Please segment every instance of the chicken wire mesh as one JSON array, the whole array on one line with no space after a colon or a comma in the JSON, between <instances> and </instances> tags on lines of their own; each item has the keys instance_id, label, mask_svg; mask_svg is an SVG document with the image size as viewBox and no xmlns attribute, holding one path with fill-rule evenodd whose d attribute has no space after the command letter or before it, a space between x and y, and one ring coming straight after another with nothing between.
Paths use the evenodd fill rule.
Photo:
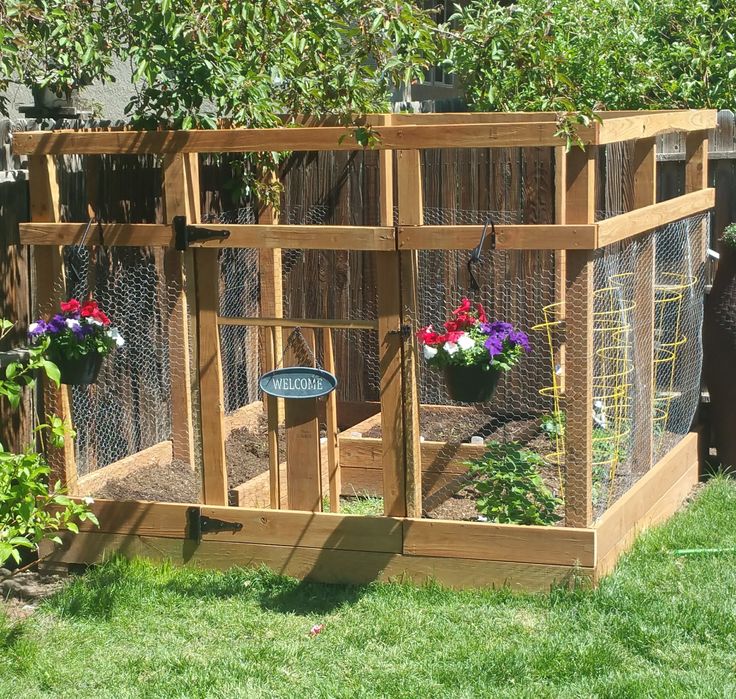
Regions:
<instances>
[{"instance_id":1,"label":"chicken wire mesh","mask_svg":"<svg viewBox=\"0 0 736 699\"><path fill-rule=\"evenodd\" d=\"M698 404L702 360L703 266L708 217L703 214L674 223L645 236L606 247L596 255L593 266L593 348L583 348L593 356L593 401L589 411L592 425L593 513L598 516L688 433ZM491 318L507 321L529 334L533 351L509 372L503 373L493 398L486 404L458 404L449 399L443 375L419 361L420 428L423 441L441 443L423 448L425 513L432 517L477 518L469 477L462 475L462 462L481 455L489 441L517 441L542 456L547 466L540 471L544 482L563 499L567 484L568 433L580 426L567 424L566 415L569 386L565 385L565 357L582 350L567 343L558 254L545 251L490 251L474 269L480 289L472 289L467 266L469 251L424 251L417 252L417 307L404 309L414 328L443 322L464 296L483 304ZM473 223L484 222L489 212L479 212L464 219ZM441 472L454 474L445 487L437 488ZM567 294L567 306L581 302ZM640 450L650 444L652 455ZM641 430L651 430L646 439Z\"/></svg>"},{"instance_id":2,"label":"chicken wire mesh","mask_svg":"<svg viewBox=\"0 0 736 699\"><path fill-rule=\"evenodd\" d=\"M72 421L77 433L75 443L77 470L81 477L142 451L151 461L145 464L149 477L141 482L117 483L110 492L96 494L119 498L197 501L200 489L199 466L201 458L200 441L196 433L190 435L185 421L173 414L172 406L181 404L172 394L187 384L186 350L191 340L177 313L182 289L174 282L166 280L163 255L138 248L112 248L69 246L64 249L66 288L57 290L60 297L82 299L93 296L120 331L126 343L106 357L96 383L88 386L71 386ZM42 308L42 314L52 313L54 308Z\"/></svg>"}]
</instances>

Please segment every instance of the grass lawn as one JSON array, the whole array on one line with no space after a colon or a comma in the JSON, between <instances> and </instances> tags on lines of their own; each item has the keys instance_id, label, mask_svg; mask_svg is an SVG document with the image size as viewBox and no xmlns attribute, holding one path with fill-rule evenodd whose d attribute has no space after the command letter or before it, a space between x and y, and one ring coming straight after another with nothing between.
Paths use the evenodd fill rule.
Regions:
<instances>
[{"instance_id":1,"label":"grass lawn","mask_svg":"<svg viewBox=\"0 0 736 699\"><path fill-rule=\"evenodd\" d=\"M522 595L501 591L450 592L439 588L389 584L353 588L301 583L262 571L217 573L113 561L78 579L29 618L16 624L4 623L0 631L0 697L108 698L369 697L736 697L736 554L725 553L676 558L670 551L680 548L736 546L736 484L719 478L709 484L690 507L665 526L644 535L616 572L595 590L555 591L548 595ZM324 623L323 632L310 638L310 627Z\"/></svg>"}]
</instances>

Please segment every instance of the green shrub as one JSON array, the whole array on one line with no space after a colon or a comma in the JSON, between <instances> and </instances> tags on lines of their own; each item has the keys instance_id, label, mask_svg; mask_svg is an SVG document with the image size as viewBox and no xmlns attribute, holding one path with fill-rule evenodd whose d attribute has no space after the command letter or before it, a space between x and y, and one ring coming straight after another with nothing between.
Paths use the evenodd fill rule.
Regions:
<instances>
[{"instance_id":1,"label":"green shrub","mask_svg":"<svg viewBox=\"0 0 736 699\"><path fill-rule=\"evenodd\" d=\"M502 443L495 441L488 443L488 450L482 458L467 462L474 486L479 494L476 505L479 512L493 522L542 525L551 524L560 519L555 511L562 501L554 495L544 483L540 474L540 468L545 465L543 458L535 452L524 448L517 442Z\"/></svg>"},{"instance_id":2,"label":"green shrub","mask_svg":"<svg viewBox=\"0 0 736 699\"><path fill-rule=\"evenodd\" d=\"M43 455L29 447L22 453L14 453L7 450L0 443L0 566L10 559L20 563L22 549L36 550L43 540L59 541L58 532L62 530L78 531L76 520L98 522L89 509L89 501L75 502L66 495L59 482L52 485L49 480L50 469ZM13 408L18 406L24 389L34 385L38 373L43 371L54 384L59 385L59 370L53 363L44 358L47 342L30 349L27 361L10 363L0 377L0 396L4 396ZM73 432L57 416L50 416L46 423L38 426L35 431L42 439L46 437L53 448L63 447L65 439L74 437ZM14 324L0 318L0 340L10 332Z\"/></svg>"}]
</instances>

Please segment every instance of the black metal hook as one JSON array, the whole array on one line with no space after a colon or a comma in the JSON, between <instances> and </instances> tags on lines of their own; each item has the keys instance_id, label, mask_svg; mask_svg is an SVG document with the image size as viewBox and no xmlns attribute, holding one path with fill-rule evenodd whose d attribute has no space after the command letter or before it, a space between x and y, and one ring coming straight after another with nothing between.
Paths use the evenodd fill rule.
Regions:
<instances>
[{"instance_id":1,"label":"black metal hook","mask_svg":"<svg viewBox=\"0 0 736 699\"><path fill-rule=\"evenodd\" d=\"M489 225L491 229L490 249L495 251L496 245L496 233L494 221L489 217L484 224L478 246L471 251L467 265L470 282L470 288L472 292L480 292L480 286L474 272L473 265L482 263L482 253Z\"/></svg>"},{"instance_id":2,"label":"black metal hook","mask_svg":"<svg viewBox=\"0 0 736 699\"><path fill-rule=\"evenodd\" d=\"M230 237L230 231L225 229L217 230L188 225L186 216L174 216L172 223L175 235L175 249L179 251L186 251L191 243L206 240L224 240Z\"/></svg>"}]
</instances>

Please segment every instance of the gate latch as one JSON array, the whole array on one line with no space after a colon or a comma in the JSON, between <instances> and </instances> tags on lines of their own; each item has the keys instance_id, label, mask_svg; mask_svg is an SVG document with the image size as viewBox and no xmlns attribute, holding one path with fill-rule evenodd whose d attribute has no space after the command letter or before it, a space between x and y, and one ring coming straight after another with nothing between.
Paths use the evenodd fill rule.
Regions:
<instances>
[{"instance_id":1,"label":"gate latch","mask_svg":"<svg viewBox=\"0 0 736 699\"><path fill-rule=\"evenodd\" d=\"M203 534L225 532L236 532L242 530L243 526L242 522L232 522L210 517L206 515L201 514L201 508L197 507L192 507L188 510L189 526L189 538L196 540L200 540Z\"/></svg>"},{"instance_id":2,"label":"gate latch","mask_svg":"<svg viewBox=\"0 0 736 699\"><path fill-rule=\"evenodd\" d=\"M389 330L387 334L396 334L400 335L403 340L407 340L411 338L412 332L412 326L409 324L403 324L399 329L395 330Z\"/></svg>"},{"instance_id":3,"label":"gate latch","mask_svg":"<svg viewBox=\"0 0 736 699\"><path fill-rule=\"evenodd\" d=\"M230 237L230 230L215 230L189 225L185 216L175 216L172 222L175 235L175 248L179 251L186 251L191 243L206 240L224 240Z\"/></svg>"}]
</instances>

